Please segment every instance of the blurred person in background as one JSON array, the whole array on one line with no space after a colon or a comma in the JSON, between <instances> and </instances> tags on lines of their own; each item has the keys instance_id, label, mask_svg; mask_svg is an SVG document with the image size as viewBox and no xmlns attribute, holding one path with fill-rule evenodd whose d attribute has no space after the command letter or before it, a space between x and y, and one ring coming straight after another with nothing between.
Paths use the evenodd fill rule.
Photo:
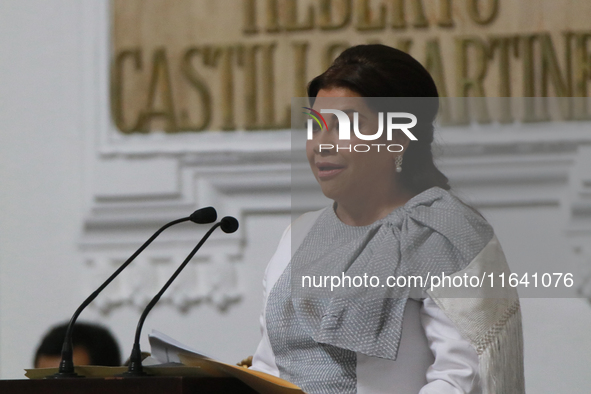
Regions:
<instances>
[{"instance_id":1,"label":"blurred person in background","mask_svg":"<svg viewBox=\"0 0 591 394\"><path fill-rule=\"evenodd\" d=\"M75 323L73 333L73 359L74 365L121 366L121 360L120 349L116 340L110 331L106 328L95 324L85 323ZM61 352L68 325L68 323L63 323L53 327L46 333L36 351L34 359L34 368L46 368L59 367L61 359Z\"/></svg>"}]
</instances>

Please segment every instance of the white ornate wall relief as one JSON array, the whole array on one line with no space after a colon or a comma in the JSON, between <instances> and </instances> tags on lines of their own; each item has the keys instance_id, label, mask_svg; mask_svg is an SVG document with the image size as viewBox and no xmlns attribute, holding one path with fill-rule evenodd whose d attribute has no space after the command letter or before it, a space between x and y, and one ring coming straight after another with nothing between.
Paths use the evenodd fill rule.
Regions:
<instances>
[{"instance_id":1,"label":"white ornate wall relief","mask_svg":"<svg viewBox=\"0 0 591 394\"><path fill-rule=\"evenodd\" d=\"M439 146L435 148L443 172L449 177L453 187L465 191L470 197L470 202L479 207L555 206L567 204L569 180L574 169L581 147L591 143L591 135L584 124L572 122L552 122L550 123L516 123L509 125L474 125L464 128L443 128L437 141Z\"/></svg>"},{"instance_id":2,"label":"white ornate wall relief","mask_svg":"<svg viewBox=\"0 0 591 394\"><path fill-rule=\"evenodd\" d=\"M290 194L289 134L285 132L243 133L201 133L169 136L157 143L162 136L151 135L140 138L118 138L114 129L106 129L104 134L116 136L110 141L107 137L93 154L92 193L90 209L85 221L81 242L95 287L132 254L137 247L164 223L188 215L197 208L214 205L218 212L218 218L229 215L241 220L251 213L290 212ZM226 234L219 230L214 233L179 278L164 295L163 301L185 311L205 301L223 309L240 299L240 279L237 275L236 264L241 264L243 247L249 238L242 227L235 234ZM125 305L141 308L161 287L210 226L183 223L167 230L147 249L136 260L97 301L96 305L104 312ZM270 152L259 140L262 134L275 137L276 145L283 147ZM210 138L217 139L215 146L227 148L216 151L202 149Z\"/></svg>"}]
</instances>

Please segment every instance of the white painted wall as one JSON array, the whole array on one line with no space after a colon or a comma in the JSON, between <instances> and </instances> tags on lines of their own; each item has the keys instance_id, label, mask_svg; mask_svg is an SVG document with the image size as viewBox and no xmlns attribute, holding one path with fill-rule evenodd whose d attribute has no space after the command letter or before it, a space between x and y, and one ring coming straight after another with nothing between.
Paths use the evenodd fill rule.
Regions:
<instances>
[{"instance_id":1,"label":"white painted wall","mask_svg":"<svg viewBox=\"0 0 591 394\"><path fill-rule=\"evenodd\" d=\"M80 57L80 1L2 1L0 5L0 59L0 120L1 125L0 138L1 219L0 236L0 374L3 378L19 378L23 367L30 366L33 348L42 332L53 322L65 319L75 307L80 294L76 284L82 272L75 239L80 230L83 196L83 147Z\"/></svg>"},{"instance_id":2,"label":"white painted wall","mask_svg":"<svg viewBox=\"0 0 591 394\"><path fill-rule=\"evenodd\" d=\"M96 273L88 262L110 264L115 256L125 256L160 223L199 206L215 203L226 214L237 214L241 220L240 238L217 237L204 254L225 260L224 250L239 257L235 265L240 300L223 311L204 298L185 313L168 303L156 308L145 324L145 332L155 327L186 343L232 362L253 353L258 340L258 319L261 297L260 280L266 263L289 219L289 196L279 187L289 181L289 170L280 159L259 168L247 156L233 155L243 164L235 168L210 165L182 152L181 146L191 145L191 138L174 140L167 147L173 154L158 153L158 142L148 139L128 142L113 141L106 108L108 36L108 17L105 0L0 0L0 379L21 379L23 368L29 367L38 339L50 325L67 319L86 295ZM572 245L586 242L566 233L581 174L588 177L591 172L580 166L582 148L564 156L539 154L538 170L543 174L555 171L559 181L533 185L475 185L460 182L470 177L464 158L445 160L444 165L464 195L486 203L482 211L494 226L511 264L518 266L526 262L543 266L557 262L571 267L585 260L585 249L577 256ZM588 369L591 350L591 306L583 299L523 299L527 385L529 393L585 393L591 385ZM113 329L127 357L139 312L136 306L122 305L102 314L96 307L86 310L81 319L102 322ZM190 249L188 231L180 230L155 247L137 266L150 266L152 258L173 256L176 262ZM122 183L133 165L153 164L162 161L153 179L136 184ZM514 171L517 165L500 160L497 164L478 163L474 168L491 178L497 171ZM521 198L521 205L495 204L510 194ZM125 231L116 222L127 224L146 218L150 222ZM160 195L161 202L146 204L141 195ZM153 152L146 158L133 156L133 150ZM269 143L282 147L280 139L269 134ZM174 267L167 264L157 266L163 275ZM162 214L160 204L171 208L167 214ZM106 223L104 228L87 227L97 223ZM524 209L527 199L538 203ZM136 189L140 197L127 201ZM555 202L539 204L542 197ZM455 141L451 131L446 141Z\"/></svg>"},{"instance_id":3,"label":"white painted wall","mask_svg":"<svg viewBox=\"0 0 591 394\"><path fill-rule=\"evenodd\" d=\"M69 319L77 306L89 293L87 264L80 244L85 216L89 215L92 188L103 191L110 183L103 178L93 186L93 157L87 150L95 148L97 124L89 123L88 107L94 103L83 102L84 97L98 95L93 91L85 90L87 82L95 80L94 69L85 69L85 55L96 49L84 47L85 37L92 42L94 32L85 30L85 13L97 8L83 6L83 2L76 0L37 1L3 0L0 4L0 159L0 378L23 378L23 368L31 367L33 354L41 336L50 325ZM157 328L185 342L228 361L237 361L253 353L259 338L258 318L262 299L261 280L264 268L282 232L289 222L288 211L282 213L250 213L242 216L241 230L253 236L246 241L238 271L241 300L223 312L205 301L186 313L179 313L176 308L157 307L145 323L145 332ZM105 315L92 308L84 312L80 319L100 322L112 328L123 348L125 358L129 354L139 312L138 308L126 306ZM168 172L163 171L158 186L138 182L137 189L169 185ZM128 249L140 245L137 241L121 253L126 256L131 254ZM178 251L183 257L191 248L186 246ZM175 267L169 266L162 270L170 275ZM146 230L153 231L158 227L149 225ZM142 346L148 350L145 339ZM190 213L194 208L182 212Z\"/></svg>"}]
</instances>

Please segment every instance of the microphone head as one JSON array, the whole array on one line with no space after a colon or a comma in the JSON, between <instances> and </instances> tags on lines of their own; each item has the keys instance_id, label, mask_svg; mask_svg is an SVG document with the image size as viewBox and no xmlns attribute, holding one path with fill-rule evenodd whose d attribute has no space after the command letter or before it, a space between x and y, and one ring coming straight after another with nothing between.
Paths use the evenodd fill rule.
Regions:
<instances>
[{"instance_id":1,"label":"microphone head","mask_svg":"<svg viewBox=\"0 0 591 394\"><path fill-rule=\"evenodd\" d=\"M220 222L220 228L226 233L232 233L236 231L238 229L239 225L238 221L236 218L229 216L225 216L227 217L222 218Z\"/></svg>"},{"instance_id":2,"label":"microphone head","mask_svg":"<svg viewBox=\"0 0 591 394\"><path fill-rule=\"evenodd\" d=\"M217 213L214 207L206 207L197 210L190 215L189 217L192 222L199 224L203 224L212 223L216 221L217 217Z\"/></svg>"}]
</instances>

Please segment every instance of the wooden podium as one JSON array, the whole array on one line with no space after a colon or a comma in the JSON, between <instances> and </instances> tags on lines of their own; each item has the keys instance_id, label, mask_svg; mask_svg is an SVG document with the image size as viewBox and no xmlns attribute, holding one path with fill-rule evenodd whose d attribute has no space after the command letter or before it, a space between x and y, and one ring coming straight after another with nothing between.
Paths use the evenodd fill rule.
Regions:
<instances>
[{"instance_id":1,"label":"wooden podium","mask_svg":"<svg viewBox=\"0 0 591 394\"><path fill-rule=\"evenodd\" d=\"M127 378L81 378L50 380L39 379L35 380L0 380L0 393L5 394L139 394L210 394L217 393L256 394L257 392L239 380L234 378L192 377L163 376L159 377Z\"/></svg>"}]
</instances>

